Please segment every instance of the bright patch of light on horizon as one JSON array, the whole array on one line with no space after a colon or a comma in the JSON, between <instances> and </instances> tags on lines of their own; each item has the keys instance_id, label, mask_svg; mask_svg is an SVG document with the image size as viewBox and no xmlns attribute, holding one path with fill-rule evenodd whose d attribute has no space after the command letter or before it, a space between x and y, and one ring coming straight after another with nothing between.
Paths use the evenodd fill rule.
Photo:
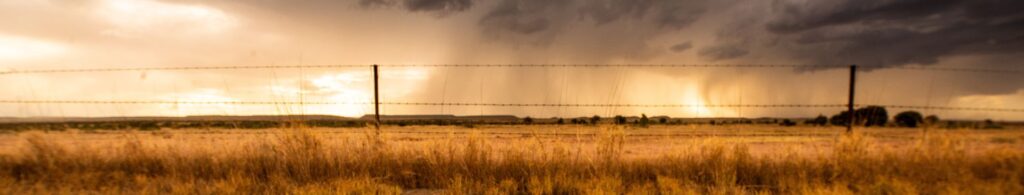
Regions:
<instances>
[{"instance_id":1,"label":"bright patch of light on horizon","mask_svg":"<svg viewBox=\"0 0 1024 195\"><path fill-rule=\"evenodd\" d=\"M348 72L330 75L326 75L316 78L310 80L310 82L316 90L312 93L326 95L327 100L339 104L335 105L327 106L326 113L337 115L353 117L363 115L365 106L358 103L366 102L370 102L371 97L367 87L359 87L366 84L368 80L358 73Z\"/></svg>"},{"instance_id":2,"label":"bright patch of light on horizon","mask_svg":"<svg viewBox=\"0 0 1024 195\"><path fill-rule=\"evenodd\" d=\"M1019 90L1014 93L1006 94L982 95L970 95L958 97L953 99L947 104L934 104L929 106L971 107L976 108L1016 109L1024 107L1024 94L1024 90ZM974 118L979 119L983 118L992 119L1014 119L1024 116L1024 114L1009 112L1004 113L992 112L939 112L941 118L944 115L953 118Z\"/></svg>"},{"instance_id":3,"label":"bright patch of light on horizon","mask_svg":"<svg viewBox=\"0 0 1024 195\"><path fill-rule=\"evenodd\" d=\"M707 106L706 102L696 93L687 93L682 99L682 104L688 105L690 106L684 109L695 117L711 117L715 115L712 112Z\"/></svg>"},{"instance_id":4,"label":"bright patch of light on horizon","mask_svg":"<svg viewBox=\"0 0 1024 195\"><path fill-rule=\"evenodd\" d=\"M63 45L56 43L21 37L9 36L0 34L0 60L14 60L38 58L60 54L66 52L67 48Z\"/></svg>"},{"instance_id":5,"label":"bright patch of light on horizon","mask_svg":"<svg viewBox=\"0 0 1024 195\"><path fill-rule=\"evenodd\" d=\"M1009 98L1004 95L971 95L967 96L959 97L954 100L954 104L973 105L977 107L1003 107L1006 103Z\"/></svg>"},{"instance_id":6,"label":"bright patch of light on horizon","mask_svg":"<svg viewBox=\"0 0 1024 195\"><path fill-rule=\"evenodd\" d=\"M303 108L308 113L321 113L344 116L355 117L365 115L369 107L366 103L372 102L372 73L368 71L349 71L325 75L309 79L307 89L300 90L295 88L278 86L275 95L291 98L295 98L299 92L305 95L306 100L317 100L314 98L320 98L336 104L324 106L308 107ZM427 70L420 69L409 69L381 71L381 81L389 86L381 89L382 96L386 96L396 101L400 101L402 97L409 95L430 76Z\"/></svg>"},{"instance_id":7,"label":"bright patch of light on horizon","mask_svg":"<svg viewBox=\"0 0 1024 195\"><path fill-rule=\"evenodd\" d=\"M201 6L176 4L150 0L105 0L96 14L116 27L103 33L118 36L128 36L135 34L170 33L190 35L203 34L212 34L224 32L238 25L236 19L217 9Z\"/></svg>"},{"instance_id":8,"label":"bright patch of light on horizon","mask_svg":"<svg viewBox=\"0 0 1024 195\"><path fill-rule=\"evenodd\" d=\"M164 98L163 101L168 101L177 102L176 104L168 105L162 105L165 109L163 110L169 110L173 113L164 113L168 115L184 116L195 115L236 115L236 106L225 102L237 102L239 99L226 96L223 91L215 89L201 89L189 93L181 94L177 94L172 97ZM209 104L190 104L196 102L213 102Z\"/></svg>"},{"instance_id":9,"label":"bright patch of light on horizon","mask_svg":"<svg viewBox=\"0 0 1024 195\"><path fill-rule=\"evenodd\" d=\"M403 68L403 69L384 71L381 72L380 78L382 85L388 85L389 87L381 90L382 98L388 98L395 101L402 101L406 98L419 90L431 76L431 72L421 68ZM367 86L373 86L369 82Z\"/></svg>"},{"instance_id":10,"label":"bright patch of light on horizon","mask_svg":"<svg viewBox=\"0 0 1024 195\"><path fill-rule=\"evenodd\" d=\"M707 107L708 102L703 94L707 92L702 91L701 86L697 84L704 81L699 78L689 78L687 79L675 81L683 85L679 90L683 90L679 95L678 104L688 105L680 109L681 114L693 117L715 117L717 113L713 113L713 110Z\"/></svg>"}]
</instances>

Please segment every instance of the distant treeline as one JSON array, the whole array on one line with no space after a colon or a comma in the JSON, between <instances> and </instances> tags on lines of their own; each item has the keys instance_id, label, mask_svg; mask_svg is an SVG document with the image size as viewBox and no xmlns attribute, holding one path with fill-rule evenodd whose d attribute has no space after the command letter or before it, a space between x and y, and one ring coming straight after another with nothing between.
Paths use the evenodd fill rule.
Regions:
<instances>
[{"instance_id":1,"label":"distant treeline","mask_svg":"<svg viewBox=\"0 0 1024 195\"><path fill-rule=\"evenodd\" d=\"M60 122L34 122L0 123L0 130L13 130L17 131L32 130L48 130L59 131L71 129L84 130L149 130L172 129L255 129L284 128L300 126L305 127L344 128L356 128L372 126L374 122L366 120L298 120L292 121L270 120L242 120L238 121L222 120L206 120L202 121L114 121ZM603 120L599 117L533 119L528 117L517 120L463 120L441 119L389 120L382 121L382 125L395 126L422 126L429 125L474 127L478 125L560 125L564 124L587 125L605 124L634 125L692 125L697 124L708 125L751 124L778 124L785 119L770 119L766 118L758 119L679 119L661 118L650 120L645 118L617 116L613 118Z\"/></svg>"},{"instance_id":2,"label":"distant treeline","mask_svg":"<svg viewBox=\"0 0 1024 195\"><path fill-rule=\"evenodd\" d=\"M0 130L65 130L69 129L90 130L148 130L171 129L261 129L300 126L311 127L328 127L332 128L351 127L364 127L368 124L364 121L350 120L319 120L297 121L254 121L248 120L246 121L120 121L98 122L42 122L20 123L0 123Z\"/></svg>"},{"instance_id":3,"label":"distant treeline","mask_svg":"<svg viewBox=\"0 0 1024 195\"><path fill-rule=\"evenodd\" d=\"M469 118L463 117L426 115L401 118L392 118L382 121L383 125L398 126L420 126L425 125L473 127L479 125L588 125L609 124L645 127L652 125L705 125L774 124L785 126L826 126L830 125L843 126L848 123L850 113L844 111L829 117L823 115L813 118L675 118L664 116L647 117L644 113L639 116L616 116L609 118L603 118L599 116L568 118L548 118L536 119L528 116L521 118L510 116ZM0 130L65 130L69 129L88 130L149 130L172 129L256 129L304 127L341 128L358 128L373 125L372 117L364 117L360 119L326 119L322 119L300 120L129 120L107 121L37 122L0 122ZM1008 125L1024 125L1017 123L996 122L991 120L978 121L958 120L941 120L935 115L924 116L916 111L904 111L891 118L884 107L876 106L867 106L854 111L854 125L861 126L902 127L920 127L924 126L955 129L962 128L987 129L998 129Z\"/></svg>"}]
</instances>

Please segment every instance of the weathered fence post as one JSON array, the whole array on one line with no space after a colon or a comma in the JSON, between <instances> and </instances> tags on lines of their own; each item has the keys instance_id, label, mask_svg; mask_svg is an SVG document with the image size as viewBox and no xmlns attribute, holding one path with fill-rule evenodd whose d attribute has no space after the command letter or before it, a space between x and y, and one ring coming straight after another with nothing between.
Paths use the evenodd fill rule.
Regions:
<instances>
[{"instance_id":1,"label":"weathered fence post","mask_svg":"<svg viewBox=\"0 0 1024 195\"><path fill-rule=\"evenodd\" d=\"M380 114L379 105L380 107L379 96L379 76L378 65L374 63L373 68L374 90L374 104L375 128L377 132L376 132L379 136L380 132L380 124L381 126Z\"/></svg>"},{"instance_id":2,"label":"weathered fence post","mask_svg":"<svg viewBox=\"0 0 1024 195\"><path fill-rule=\"evenodd\" d=\"M848 96L847 113L848 111L847 125L846 123L847 128L846 132L851 134L853 130L853 126L855 122L855 111L854 107L855 103L855 87L856 79L857 65L850 65L849 88Z\"/></svg>"}]
</instances>

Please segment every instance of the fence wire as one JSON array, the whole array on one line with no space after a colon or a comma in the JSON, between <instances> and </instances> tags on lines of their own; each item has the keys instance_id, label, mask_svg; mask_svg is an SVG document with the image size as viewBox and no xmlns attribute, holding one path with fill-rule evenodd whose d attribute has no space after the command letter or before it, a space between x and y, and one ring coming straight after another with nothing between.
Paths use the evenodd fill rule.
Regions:
<instances>
[{"instance_id":1,"label":"fence wire","mask_svg":"<svg viewBox=\"0 0 1024 195\"><path fill-rule=\"evenodd\" d=\"M1020 74L1024 73L1024 70L1018 69L983 69L961 68L954 68L932 67L886 67L889 68L907 70L935 71L948 72L960 72L981 73L985 73L1006 74Z\"/></svg>"},{"instance_id":2,"label":"fence wire","mask_svg":"<svg viewBox=\"0 0 1024 195\"><path fill-rule=\"evenodd\" d=\"M413 67L434 68L587 68L749 68L772 69L788 68L793 69L820 69L849 67L851 65L829 64L384 64L379 67L409 68ZM535 103L499 103L433 102L386 102L378 103L384 105L409 106L479 106L502 107L605 107L664 108L821 108L845 108L847 104L557 104ZM45 69L0 71L0 75L68 73L130 72L135 71L173 71L218 70L275 69L331 69L354 68L369 68L375 65L361 64L323 64L319 65L274 65L252 66L189 66L165 67L87 68ZM148 105L157 104L212 105L373 105L374 102L299 101L185 101L153 100L0 100L0 104L125 104ZM857 65L868 68L887 68L899 70L930 71L1008 74L1023 74L1024 70L1018 69L996 69L902 66L896 66L890 67ZM1006 112L1024 112L1024 109L1006 108L931 106L899 105L878 105L890 108L928 110L973 111ZM860 107L866 105L854 105Z\"/></svg>"},{"instance_id":3,"label":"fence wire","mask_svg":"<svg viewBox=\"0 0 1024 195\"><path fill-rule=\"evenodd\" d=\"M0 75L21 74L37 74L60 73L86 73L109 72L120 72L143 71L177 71L200 70L233 70L256 69L327 69L346 68L369 67L369 65L350 65L334 64L332 65L276 65L254 66L189 66L167 67L136 67L114 68L81 68L59 69L41 69L19 70L11 70L3 72L0 72Z\"/></svg>"},{"instance_id":4,"label":"fence wire","mask_svg":"<svg viewBox=\"0 0 1024 195\"><path fill-rule=\"evenodd\" d=\"M960 111L977 111L1000 112L1024 112L1024 109L1004 108L996 108L974 107L960 107L938 106L923 106L901 105L877 105L888 108L905 109L930 110L937 110Z\"/></svg>"},{"instance_id":5,"label":"fence wire","mask_svg":"<svg viewBox=\"0 0 1024 195\"><path fill-rule=\"evenodd\" d=\"M378 104L383 105L410 106L479 106L502 107L621 107L644 108L845 108L847 104L555 104L533 103L470 103L450 102L446 103L426 102L405 102L383 101ZM322 101L177 101L155 100L0 100L0 104L109 104L146 105L259 105L373 105L373 102L344 102ZM888 108L905 109L932 110L971 111L1004 112L1024 112L1024 109L971 107L927 106L903 105L867 105L855 104L856 107L873 106L880 106Z\"/></svg>"},{"instance_id":6,"label":"fence wire","mask_svg":"<svg viewBox=\"0 0 1024 195\"><path fill-rule=\"evenodd\" d=\"M773 69L785 68L798 69L819 69L848 67L851 65L827 64L385 64L378 66L385 67L406 68L413 67L436 68L750 68ZM234 70L257 69L328 69L351 68L368 68L374 65L342 64L324 64L320 65L276 65L254 66L189 66L167 67L135 67L113 68L83 68L10 70L0 72L0 75L31 74L76 73L119 72L142 71L179 71L202 70ZM1024 70L1018 69L988 69L966 68L929 67L911 66L883 66L859 65L859 67L872 68L888 68L906 70L929 71L960 72L1006 74L1024 74Z\"/></svg>"}]
</instances>

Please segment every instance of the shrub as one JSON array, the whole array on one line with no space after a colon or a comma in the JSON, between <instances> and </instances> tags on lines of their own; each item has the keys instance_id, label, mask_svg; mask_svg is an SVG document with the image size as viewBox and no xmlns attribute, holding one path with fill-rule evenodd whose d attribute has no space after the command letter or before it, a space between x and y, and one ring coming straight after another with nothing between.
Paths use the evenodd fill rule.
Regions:
<instances>
[{"instance_id":1,"label":"shrub","mask_svg":"<svg viewBox=\"0 0 1024 195\"><path fill-rule=\"evenodd\" d=\"M649 125L650 121L648 117L644 114L643 113L639 122L639 125L645 127L647 127Z\"/></svg>"},{"instance_id":2,"label":"shrub","mask_svg":"<svg viewBox=\"0 0 1024 195\"><path fill-rule=\"evenodd\" d=\"M819 115L819 116L807 122L807 124L809 124L821 126L827 125L829 121L828 117L827 117L823 115Z\"/></svg>"},{"instance_id":3,"label":"shrub","mask_svg":"<svg viewBox=\"0 0 1024 195\"><path fill-rule=\"evenodd\" d=\"M931 125L939 123L941 121L939 117L935 115L930 115L926 117L925 116L924 120L926 124Z\"/></svg>"},{"instance_id":4,"label":"shrub","mask_svg":"<svg viewBox=\"0 0 1024 195\"><path fill-rule=\"evenodd\" d=\"M888 121L888 114L885 108L880 106L869 106L854 110L855 124L867 126L884 126ZM834 125L846 125L849 120L849 115L848 111L843 111L836 115L833 115L830 121Z\"/></svg>"},{"instance_id":5,"label":"shrub","mask_svg":"<svg viewBox=\"0 0 1024 195\"><path fill-rule=\"evenodd\" d=\"M855 119L857 122L857 124L862 124L866 126L884 126L888 122L889 116L885 108L880 106L869 106L855 110Z\"/></svg>"},{"instance_id":6,"label":"shrub","mask_svg":"<svg viewBox=\"0 0 1024 195\"><path fill-rule=\"evenodd\" d=\"M626 124L627 122L626 118L620 115L616 115L614 118L615 124Z\"/></svg>"},{"instance_id":7,"label":"shrub","mask_svg":"<svg viewBox=\"0 0 1024 195\"><path fill-rule=\"evenodd\" d=\"M919 112L913 111L906 111L898 114L894 117L894 121L898 126L905 127L912 127L910 128L918 127L921 122L922 124L924 120L922 116Z\"/></svg>"},{"instance_id":8,"label":"shrub","mask_svg":"<svg viewBox=\"0 0 1024 195\"><path fill-rule=\"evenodd\" d=\"M842 126L847 124L848 122L849 124L849 112L845 111L843 111L838 114L834 115L833 115L829 121L830 121L832 125Z\"/></svg>"},{"instance_id":9,"label":"shrub","mask_svg":"<svg viewBox=\"0 0 1024 195\"><path fill-rule=\"evenodd\" d=\"M985 121L984 119L983 126L980 128L987 129L1001 129L1003 128L1001 125L990 119L986 119Z\"/></svg>"},{"instance_id":10,"label":"shrub","mask_svg":"<svg viewBox=\"0 0 1024 195\"><path fill-rule=\"evenodd\" d=\"M788 119L784 119L781 123L778 123L782 126L795 126L796 124L796 122L791 121L793 120Z\"/></svg>"}]
</instances>

